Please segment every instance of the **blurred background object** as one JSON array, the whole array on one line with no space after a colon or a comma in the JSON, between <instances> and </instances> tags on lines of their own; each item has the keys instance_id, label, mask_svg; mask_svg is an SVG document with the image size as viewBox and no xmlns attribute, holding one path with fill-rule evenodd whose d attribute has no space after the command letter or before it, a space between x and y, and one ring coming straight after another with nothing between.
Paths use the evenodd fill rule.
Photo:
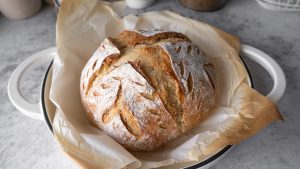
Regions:
<instances>
[{"instance_id":1,"label":"blurred background object","mask_svg":"<svg viewBox=\"0 0 300 169\"><path fill-rule=\"evenodd\" d=\"M136 9L145 8L150 6L157 0L125 0L127 6L131 8Z\"/></svg>"},{"instance_id":2,"label":"blurred background object","mask_svg":"<svg viewBox=\"0 0 300 169\"><path fill-rule=\"evenodd\" d=\"M12 19L22 19L27 18L34 15L35 14L41 9L42 1L40 0L0 0L0 10L5 17Z\"/></svg>"},{"instance_id":3,"label":"blurred background object","mask_svg":"<svg viewBox=\"0 0 300 169\"><path fill-rule=\"evenodd\" d=\"M184 6L193 10L202 11L210 11L219 9L226 1L227 0L180 0L181 4Z\"/></svg>"},{"instance_id":4,"label":"blurred background object","mask_svg":"<svg viewBox=\"0 0 300 169\"><path fill-rule=\"evenodd\" d=\"M261 6L267 9L273 10L286 11L300 11L300 0L256 0Z\"/></svg>"}]
</instances>

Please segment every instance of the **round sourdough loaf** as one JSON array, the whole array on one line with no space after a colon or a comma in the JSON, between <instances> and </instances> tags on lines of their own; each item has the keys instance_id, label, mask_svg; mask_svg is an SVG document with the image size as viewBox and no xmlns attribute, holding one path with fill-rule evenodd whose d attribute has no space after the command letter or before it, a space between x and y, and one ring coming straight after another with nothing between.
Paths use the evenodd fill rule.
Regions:
<instances>
[{"instance_id":1,"label":"round sourdough loaf","mask_svg":"<svg viewBox=\"0 0 300 169\"><path fill-rule=\"evenodd\" d=\"M156 149L164 144L197 125L207 117L215 101L214 78L214 69L202 51L186 36L180 33L160 31L124 30L116 38L106 38L88 61L81 74L80 89L82 102L88 117L94 126L105 132L113 138L128 150L145 151L150 151Z\"/></svg>"}]
</instances>

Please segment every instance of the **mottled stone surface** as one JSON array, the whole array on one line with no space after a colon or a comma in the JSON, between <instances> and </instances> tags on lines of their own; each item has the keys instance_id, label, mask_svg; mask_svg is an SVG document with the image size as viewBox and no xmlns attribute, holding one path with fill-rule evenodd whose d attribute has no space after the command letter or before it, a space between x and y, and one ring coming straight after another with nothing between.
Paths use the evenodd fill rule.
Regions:
<instances>
[{"instance_id":1,"label":"mottled stone surface","mask_svg":"<svg viewBox=\"0 0 300 169\"><path fill-rule=\"evenodd\" d=\"M276 12L263 9L253 0L230 0L221 10L214 12L196 12L182 7L177 0L161 0L148 9L138 10L127 9L127 13L138 14L145 11L156 10L171 10L185 16L211 24L240 37L242 42L260 48L273 57L283 68L287 78L287 88L286 93L279 104L280 109L286 122L275 122L255 136L237 146L223 159L212 168L217 169L229 168L234 169L246 169L250 168L267 169L296 169L300 167L300 105L299 101L300 93L300 12ZM58 147L44 123L26 117L20 114L9 101L7 94L7 84L12 71L26 58L40 50L55 46L55 20L54 10L50 7L44 7L42 11L35 16L25 20L15 21L9 20L0 15L0 137L0 168L14 169L77 168L73 163L60 152ZM33 75L23 78L20 87L24 96L32 102L37 102L39 98L39 87L47 64L29 71ZM270 77L263 69L253 62L246 60L254 80L255 88L265 94L271 89L272 81Z\"/></svg>"}]
</instances>

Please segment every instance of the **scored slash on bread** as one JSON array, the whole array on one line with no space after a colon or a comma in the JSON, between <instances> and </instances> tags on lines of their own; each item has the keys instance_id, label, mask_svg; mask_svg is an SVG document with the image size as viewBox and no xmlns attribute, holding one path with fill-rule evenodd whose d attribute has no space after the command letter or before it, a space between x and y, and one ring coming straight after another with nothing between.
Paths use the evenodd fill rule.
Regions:
<instances>
[{"instance_id":1,"label":"scored slash on bread","mask_svg":"<svg viewBox=\"0 0 300 169\"><path fill-rule=\"evenodd\" d=\"M215 101L215 94L213 82L213 73L214 69L204 54L190 39L181 33L161 31L147 31L125 30L115 38L106 38L90 59L82 71L81 78L80 87L82 102L89 119L94 126L104 131L127 149L141 151L150 151L160 147L174 138L194 127L206 118Z\"/></svg>"}]
</instances>

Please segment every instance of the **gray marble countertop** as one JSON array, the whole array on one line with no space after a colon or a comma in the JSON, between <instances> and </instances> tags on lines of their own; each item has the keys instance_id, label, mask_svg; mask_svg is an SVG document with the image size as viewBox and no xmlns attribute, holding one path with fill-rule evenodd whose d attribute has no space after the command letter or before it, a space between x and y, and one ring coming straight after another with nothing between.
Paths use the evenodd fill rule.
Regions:
<instances>
[{"instance_id":1,"label":"gray marble countertop","mask_svg":"<svg viewBox=\"0 0 300 169\"><path fill-rule=\"evenodd\" d=\"M295 169L300 168L300 56L300 12L276 12L263 9L253 0L230 0L221 10L214 12L196 12L182 7L178 1L166 0L160 0L152 7L142 10L127 10L127 13L137 14L145 11L166 9L179 13L184 16L206 22L240 37L241 42L257 47L269 54L282 66L287 78L287 90L278 107L285 118L285 122L274 122L255 136L239 144L223 159L215 165L212 169L222 169L226 168L235 169ZM26 20L9 20L0 15L0 114L0 168L7 169L34 169L77 168L72 162L61 153L58 146L49 131L45 123L25 117L10 103L7 93L7 82L12 72L24 59L41 50L55 46L55 23L56 19L53 8L45 5L40 13ZM32 76L25 78L24 83L20 85L23 95L33 102L37 102L39 95L39 87L47 64L39 68L32 69ZM272 81L268 74L259 66L252 62L247 60L254 82L255 88L265 95L271 89Z\"/></svg>"}]
</instances>

